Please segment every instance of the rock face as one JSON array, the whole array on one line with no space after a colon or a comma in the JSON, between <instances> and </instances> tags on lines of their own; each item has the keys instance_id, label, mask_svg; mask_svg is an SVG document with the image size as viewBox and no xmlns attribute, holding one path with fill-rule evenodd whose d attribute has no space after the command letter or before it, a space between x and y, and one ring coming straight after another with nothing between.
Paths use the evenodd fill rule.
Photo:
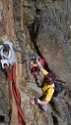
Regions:
<instances>
[{"instance_id":1,"label":"rock face","mask_svg":"<svg viewBox=\"0 0 71 125\"><path fill-rule=\"evenodd\" d=\"M70 83L71 79L70 77L71 71L71 60L70 62L71 55L70 57L71 49L71 39L69 35L71 31L69 28L71 16L70 15L70 9L71 2L69 1L67 2L66 0L62 1L46 1L46 2L43 0L43 3L42 0L38 0L35 2L29 3L29 1L26 1L26 7L25 7L27 11L25 12L27 16L29 16L29 14L31 19L34 18L32 24L27 24L29 28L30 36L31 34L31 39L38 48L40 52L45 59L48 64L48 66L51 70L55 72L55 73L61 80L65 82ZM32 12L32 4L33 4L34 8ZM30 15L30 10L32 13ZM28 17L27 18L27 20L29 20ZM29 21L27 22L31 23ZM31 16L33 15L34 17ZM31 7L28 7L29 6Z\"/></svg>"},{"instance_id":2,"label":"rock face","mask_svg":"<svg viewBox=\"0 0 71 125\"><path fill-rule=\"evenodd\" d=\"M10 40L13 44L13 45L19 49L23 50L23 52L28 52L31 48L39 54L44 57L45 60L49 70L53 71L56 75L57 76L57 80L63 84L64 84L64 89L62 93L56 98L53 98L49 105L48 103L48 108L47 112L42 112L44 111L40 110L38 106L33 106L30 104L30 100L35 97L39 97L42 93L41 89L37 87L36 86L34 79L31 74L28 67L29 59L28 55L17 53L18 52L15 53L17 61L17 67L16 74L17 78L16 79L17 83L16 83L19 88L21 97L21 107L23 111L25 116L25 120L27 125L58 125L71 125L71 76L70 78L71 72L71 31L70 27L71 23L71 1L69 0L17 0L1 0L0 3L0 37L3 41ZM5 78L4 73L3 71L0 71L1 75L0 76L1 81L0 84L0 108L0 125L17 125L19 124L18 119L17 107L16 106L12 91L11 82Z\"/></svg>"},{"instance_id":3,"label":"rock face","mask_svg":"<svg viewBox=\"0 0 71 125\"><path fill-rule=\"evenodd\" d=\"M54 71L61 80L67 82L68 84L71 80L70 79L70 73L71 75L70 70L71 66L70 61L71 63L70 59L70 55L71 51L70 53L71 48L70 44L71 42L69 38L68 37L68 32L70 32L66 29L69 29L69 20L70 22L69 17L70 19L69 14L71 12L67 11L69 10L64 8L68 8L67 5L69 6L69 1L67 4L67 1L62 1L64 2L59 1L61 2L56 2L51 5L49 5L49 7L47 3L47 8L44 11L46 12L43 12L42 17L42 22L39 29L40 29L39 34L37 40L37 45L40 46L40 50L41 52L43 48L44 49L43 53L43 57L45 54L46 56L45 58L48 63L49 68ZM43 44L42 42L43 40ZM45 50L44 48L45 46ZM42 34L44 35L41 35Z\"/></svg>"}]
</instances>

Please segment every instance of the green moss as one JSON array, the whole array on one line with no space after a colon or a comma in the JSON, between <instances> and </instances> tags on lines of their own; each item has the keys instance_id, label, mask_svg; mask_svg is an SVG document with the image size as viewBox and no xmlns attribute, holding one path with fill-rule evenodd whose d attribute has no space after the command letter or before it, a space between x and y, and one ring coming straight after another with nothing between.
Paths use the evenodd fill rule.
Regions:
<instances>
[{"instance_id":1,"label":"green moss","mask_svg":"<svg viewBox=\"0 0 71 125\"><path fill-rule=\"evenodd\" d=\"M32 21L31 18L28 14L24 14L24 24L28 26L30 25Z\"/></svg>"},{"instance_id":2,"label":"green moss","mask_svg":"<svg viewBox=\"0 0 71 125\"><path fill-rule=\"evenodd\" d=\"M44 4L46 3L46 0L37 0L40 2Z\"/></svg>"},{"instance_id":3,"label":"green moss","mask_svg":"<svg viewBox=\"0 0 71 125\"><path fill-rule=\"evenodd\" d=\"M34 50L34 45L32 41L30 39L28 42L31 48Z\"/></svg>"},{"instance_id":4,"label":"green moss","mask_svg":"<svg viewBox=\"0 0 71 125\"><path fill-rule=\"evenodd\" d=\"M68 31L68 39L71 39L71 31Z\"/></svg>"},{"instance_id":5,"label":"green moss","mask_svg":"<svg viewBox=\"0 0 71 125\"><path fill-rule=\"evenodd\" d=\"M56 1L60 1L59 0L51 0L54 2ZM64 0L60 0L61 1L64 2Z\"/></svg>"},{"instance_id":6,"label":"green moss","mask_svg":"<svg viewBox=\"0 0 71 125\"><path fill-rule=\"evenodd\" d=\"M3 35L1 38L1 39L4 43L8 38L7 35Z\"/></svg>"}]
</instances>

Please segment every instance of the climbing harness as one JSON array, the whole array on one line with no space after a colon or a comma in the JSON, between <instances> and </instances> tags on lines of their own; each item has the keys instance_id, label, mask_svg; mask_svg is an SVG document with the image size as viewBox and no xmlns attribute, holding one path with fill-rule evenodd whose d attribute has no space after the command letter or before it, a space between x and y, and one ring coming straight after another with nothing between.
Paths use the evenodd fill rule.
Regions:
<instances>
[{"instance_id":1,"label":"climbing harness","mask_svg":"<svg viewBox=\"0 0 71 125\"><path fill-rule=\"evenodd\" d=\"M20 106L21 106L21 101L20 94L18 88L16 84L16 61L14 51L12 45L13 44L9 41L6 41L5 44L9 46L9 51L8 56L4 54L3 49L4 51L4 47L2 44L0 47L0 51L1 59L2 69L3 67L6 71L9 78L12 82L12 88L13 94L15 99L18 112L18 117L20 125L26 125L24 118L24 115L22 110ZM12 74L10 71L10 66L9 68L10 64L12 67Z\"/></svg>"}]
</instances>

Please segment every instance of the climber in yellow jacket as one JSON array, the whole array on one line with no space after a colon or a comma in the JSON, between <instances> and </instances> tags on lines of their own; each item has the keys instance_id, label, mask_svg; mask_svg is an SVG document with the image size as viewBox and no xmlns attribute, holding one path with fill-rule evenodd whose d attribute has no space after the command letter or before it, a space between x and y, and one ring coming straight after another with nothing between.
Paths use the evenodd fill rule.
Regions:
<instances>
[{"instance_id":1,"label":"climber in yellow jacket","mask_svg":"<svg viewBox=\"0 0 71 125\"><path fill-rule=\"evenodd\" d=\"M43 94L40 98L31 100L32 105L33 104L37 104L40 105L43 110L47 110L47 105L50 101L51 100L54 93L54 89L55 87L53 82L55 81L56 77L53 73L50 73L44 69L40 62L37 60L36 61L36 62L39 68L44 76L44 77L41 87Z\"/></svg>"}]
</instances>

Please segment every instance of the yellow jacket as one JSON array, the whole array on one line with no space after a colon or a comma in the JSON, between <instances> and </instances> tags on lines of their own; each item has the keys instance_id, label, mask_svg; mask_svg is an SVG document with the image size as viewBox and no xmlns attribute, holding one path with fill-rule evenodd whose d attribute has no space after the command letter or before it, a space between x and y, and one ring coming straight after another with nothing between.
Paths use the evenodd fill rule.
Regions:
<instances>
[{"instance_id":1,"label":"yellow jacket","mask_svg":"<svg viewBox=\"0 0 71 125\"><path fill-rule=\"evenodd\" d=\"M45 100L50 101L53 95L54 91L53 87L54 89L55 85L54 87L54 83L50 85L43 85L42 89L43 93L45 96ZM42 72L44 76L48 74L49 73L45 70Z\"/></svg>"}]
</instances>

